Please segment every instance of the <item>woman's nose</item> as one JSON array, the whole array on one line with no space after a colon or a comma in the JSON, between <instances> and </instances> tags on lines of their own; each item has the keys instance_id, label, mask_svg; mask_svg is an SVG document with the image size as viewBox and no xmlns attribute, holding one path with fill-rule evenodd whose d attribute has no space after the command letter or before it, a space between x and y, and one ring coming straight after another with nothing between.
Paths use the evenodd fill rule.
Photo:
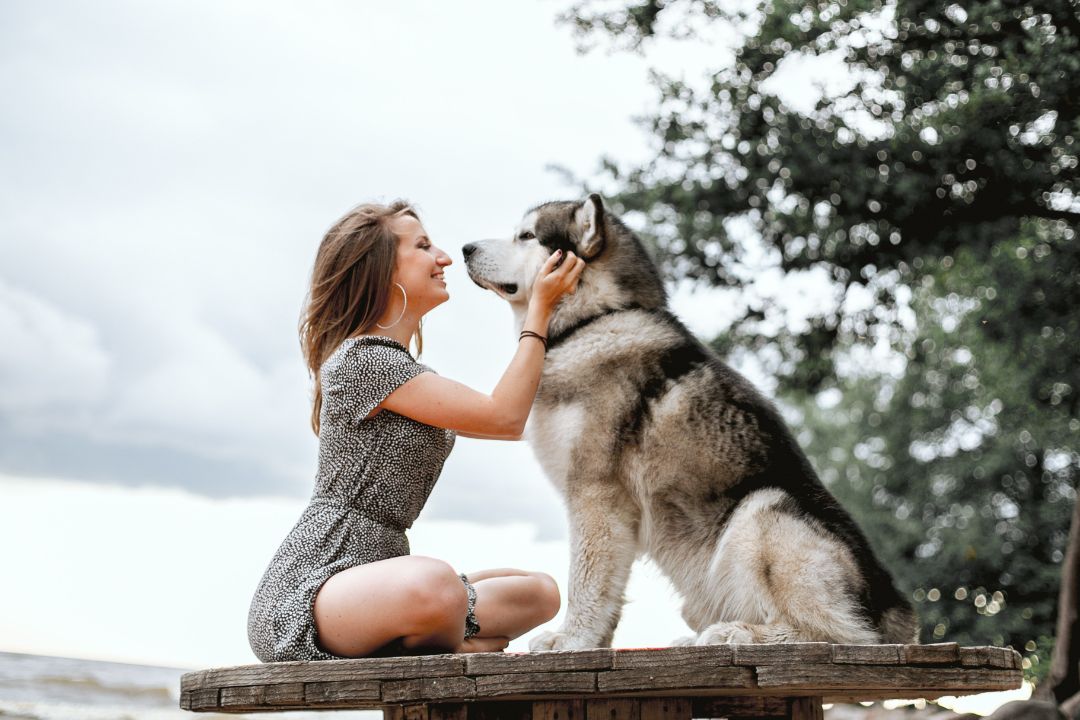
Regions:
<instances>
[{"instance_id":1,"label":"woman's nose","mask_svg":"<svg viewBox=\"0 0 1080 720\"><path fill-rule=\"evenodd\" d=\"M453 263L452 259L447 253L440 251L440 254L436 261L441 265L445 266L449 265Z\"/></svg>"}]
</instances>

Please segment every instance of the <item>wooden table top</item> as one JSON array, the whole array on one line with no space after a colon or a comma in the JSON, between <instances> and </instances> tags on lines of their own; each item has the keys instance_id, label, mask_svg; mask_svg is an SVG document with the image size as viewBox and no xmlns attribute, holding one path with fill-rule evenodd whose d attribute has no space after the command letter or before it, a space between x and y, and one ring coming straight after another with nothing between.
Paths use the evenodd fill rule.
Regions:
<instances>
[{"instance_id":1,"label":"wooden table top","mask_svg":"<svg viewBox=\"0 0 1080 720\"><path fill-rule=\"evenodd\" d=\"M1012 649L993 647L959 647L955 642L929 645L835 645L827 643L745 644L647 649L607 649L529 653L491 653L273 663L206 669L182 675L180 707L194 711L237 712L272 710L334 708L372 709L401 704L545 700L569 698L586 700L625 697L821 697L826 702L863 701L941 697L1020 688L1022 676L1020 655Z\"/></svg>"}]
</instances>

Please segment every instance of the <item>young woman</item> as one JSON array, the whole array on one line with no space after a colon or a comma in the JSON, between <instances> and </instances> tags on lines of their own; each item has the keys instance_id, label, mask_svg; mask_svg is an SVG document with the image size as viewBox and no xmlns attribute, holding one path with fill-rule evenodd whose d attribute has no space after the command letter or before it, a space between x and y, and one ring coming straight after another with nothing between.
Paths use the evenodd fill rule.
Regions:
<instances>
[{"instance_id":1,"label":"young woman","mask_svg":"<svg viewBox=\"0 0 1080 720\"><path fill-rule=\"evenodd\" d=\"M310 502L273 557L257 587L248 615L248 637L254 654L262 661L312 660L426 652L502 651L510 640L553 618L559 607L558 587L547 574L498 568L462 576L441 560L410 555L406 532L422 509L457 435L516 440L521 434L539 383L550 311L563 295L574 291L585 263L573 255L552 257L538 272L517 353L490 396L441 376L413 359L407 348L419 331L422 316L449 298L443 272L452 260L431 242L412 207L400 200L388 206L363 204L344 216L326 233L316 256L310 293L300 329L302 348L315 383L312 425L319 438L318 473Z\"/></svg>"}]
</instances>

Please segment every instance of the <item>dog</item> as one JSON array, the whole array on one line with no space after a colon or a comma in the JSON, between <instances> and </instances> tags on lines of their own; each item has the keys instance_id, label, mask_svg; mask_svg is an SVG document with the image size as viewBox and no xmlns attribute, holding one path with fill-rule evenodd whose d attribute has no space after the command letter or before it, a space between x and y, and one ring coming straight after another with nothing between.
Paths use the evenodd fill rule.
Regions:
<instances>
[{"instance_id":1,"label":"dog","mask_svg":"<svg viewBox=\"0 0 1080 720\"><path fill-rule=\"evenodd\" d=\"M582 201L547 202L527 211L512 238L471 243L462 248L471 280L510 302L519 331L523 325L533 282L540 266L555 250L572 251L587 262L575 292L563 298L551 314L545 366L525 434L547 476L560 491L568 508L571 554L567 610L563 627L534 637L532 651L609 647L624 604L624 593L635 558L647 554L667 576L683 599L682 616L695 634L675 644L769 643L819 641L860 644L919 642L917 617L851 517L823 485L773 404L701 342L667 309L666 290L640 239L592 193Z\"/></svg>"}]
</instances>

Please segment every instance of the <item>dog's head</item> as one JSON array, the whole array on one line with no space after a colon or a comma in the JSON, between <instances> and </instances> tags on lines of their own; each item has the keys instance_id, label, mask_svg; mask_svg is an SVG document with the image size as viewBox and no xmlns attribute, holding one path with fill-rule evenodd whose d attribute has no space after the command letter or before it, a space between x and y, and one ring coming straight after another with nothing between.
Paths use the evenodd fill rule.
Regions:
<instances>
[{"instance_id":1,"label":"dog's head","mask_svg":"<svg viewBox=\"0 0 1080 720\"><path fill-rule=\"evenodd\" d=\"M470 278L479 286L491 290L519 309L527 307L538 271L551 254L558 250L572 252L586 262L577 291L561 301L553 316L553 323L567 322L592 313L633 303L645 307L663 305L665 300L663 287L655 268L638 239L618 218L607 212L600 196L594 193L580 201L559 201L544 203L526 212L510 239L485 240L465 245L463 251Z\"/></svg>"}]
</instances>

